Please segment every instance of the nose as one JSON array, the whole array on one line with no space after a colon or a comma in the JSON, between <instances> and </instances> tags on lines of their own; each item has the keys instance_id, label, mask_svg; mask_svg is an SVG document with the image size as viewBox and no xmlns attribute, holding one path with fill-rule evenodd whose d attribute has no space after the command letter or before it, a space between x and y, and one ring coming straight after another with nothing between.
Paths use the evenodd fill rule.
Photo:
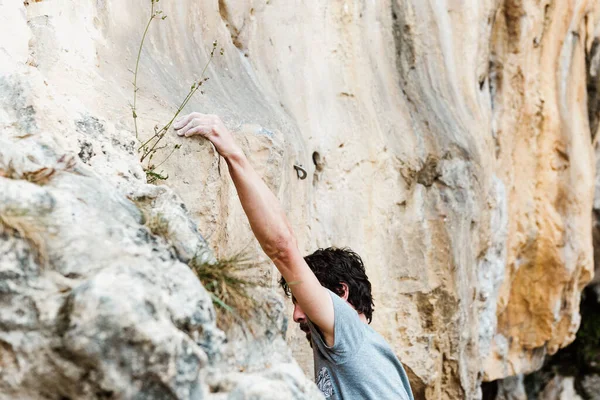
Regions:
<instances>
[{"instance_id":1,"label":"nose","mask_svg":"<svg viewBox=\"0 0 600 400\"><path fill-rule=\"evenodd\" d=\"M306 315L298 304L294 304L293 319L296 323L302 323L307 322L307 318Z\"/></svg>"}]
</instances>

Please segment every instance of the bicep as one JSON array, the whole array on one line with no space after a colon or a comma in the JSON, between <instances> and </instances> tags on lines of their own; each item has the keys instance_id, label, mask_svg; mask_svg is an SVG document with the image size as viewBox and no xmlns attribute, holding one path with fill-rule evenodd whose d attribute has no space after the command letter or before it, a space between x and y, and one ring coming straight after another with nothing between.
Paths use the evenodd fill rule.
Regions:
<instances>
[{"instance_id":1,"label":"bicep","mask_svg":"<svg viewBox=\"0 0 600 400\"><path fill-rule=\"evenodd\" d=\"M289 249L285 256L275 259L274 262L286 281L295 299L312 323L318 327L326 338L333 338L334 328L334 310L332 300L328 291L320 283L296 247L295 249Z\"/></svg>"}]
</instances>

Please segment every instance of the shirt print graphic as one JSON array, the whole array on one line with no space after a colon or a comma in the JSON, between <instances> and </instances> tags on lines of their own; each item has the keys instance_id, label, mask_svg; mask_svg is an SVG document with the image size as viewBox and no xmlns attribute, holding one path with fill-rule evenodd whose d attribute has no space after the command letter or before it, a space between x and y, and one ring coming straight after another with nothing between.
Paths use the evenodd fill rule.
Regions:
<instances>
[{"instance_id":1,"label":"shirt print graphic","mask_svg":"<svg viewBox=\"0 0 600 400\"><path fill-rule=\"evenodd\" d=\"M323 394L327 399L333 395L333 388L330 375L326 367L322 367L319 371L317 376L316 383L317 387Z\"/></svg>"}]
</instances>

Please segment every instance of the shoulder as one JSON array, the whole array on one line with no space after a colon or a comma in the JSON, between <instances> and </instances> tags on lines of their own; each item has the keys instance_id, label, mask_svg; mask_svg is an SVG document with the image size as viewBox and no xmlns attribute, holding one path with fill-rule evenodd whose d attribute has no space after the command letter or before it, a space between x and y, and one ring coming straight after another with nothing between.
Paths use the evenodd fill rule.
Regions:
<instances>
[{"instance_id":1,"label":"shoulder","mask_svg":"<svg viewBox=\"0 0 600 400\"><path fill-rule=\"evenodd\" d=\"M334 311L334 324L338 322L346 324L354 325L359 328L366 328L366 324L361 320L359 315L357 311L345 300L331 291L332 290L327 289L328 292L332 300Z\"/></svg>"},{"instance_id":2,"label":"shoulder","mask_svg":"<svg viewBox=\"0 0 600 400\"><path fill-rule=\"evenodd\" d=\"M334 293L328 290L333 303L334 315L334 338L332 347L327 345L317 327L313 323L309 324L311 329L313 344L320 353L332 362L338 364L344 362L351 356L356 354L361 346L368 327L360 318L355 309L343 299L338 296Z\"/></svg>"}]
</instances>

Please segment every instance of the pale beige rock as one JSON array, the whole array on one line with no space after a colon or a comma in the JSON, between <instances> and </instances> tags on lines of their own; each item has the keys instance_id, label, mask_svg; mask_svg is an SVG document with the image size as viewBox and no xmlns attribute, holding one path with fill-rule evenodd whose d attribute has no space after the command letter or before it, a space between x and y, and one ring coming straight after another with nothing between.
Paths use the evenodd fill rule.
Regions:
<instances>
[{"instance_id":1,"label":"pale beige rock","mask_svg":"<svg viewBox=\"0 0 600 400\"><path fill-rule=\"evenodd\" d=\"M162 1L158 4L168 19L152 23L140 62L138 111L141 139L149 137L155 124L167 121L207 61L213 39L226 51L210 64L204 96L193 98L186 110L220 114L233 130L253 164L283 202L304 252L328 245L349 246L362 255L373 283L376 305L373 326L387 338L406 366L417 396L432 399L479 398L481 379L496 379L536 369L544 356L571 341L577 327L579 291L592 276L591 219L594 161L586 104L585 54L590 51L595 24L593 1L569 0L558 2L524 0L448 2L413 0L294 2L278 0ZM0 0L0 29L15 33L0 35L0 73L27 86L30 97L5 100L16 107L15 115L7 116L7 105L0 108L2 136L7 126L25 133L32 125L49 134L60 150L76 155L110 187L134 197L149 195L150 212L166 212L178 222L176 249L178 259L186 261L197 246L182 216L160 191L140 188L143 172L135 160L137 143L131 129L132 73L141 35L149 15L149 0L46 0L28 3ZM161 167L170 177L165 183L181 197L198 228L221 257L243 249L262 259L222 162L208 143L170 137L166 141L183 147ZM251 341L235 330L229 333L233 348L250 349L247 358L223 351L232 366L256 371L275 359L272 370L291 361L280 339L260 341L275 329L266 327L253 354ZM237 399L292 388L303 399L314 395L292 367L279 375L265 371L254 381L240 377L238 389L223 383ZM310 373L311 351L299 330L290 325L288 343L304 370ZM277 272L266 264L259 278L276 286ZM297 163L308 169L308 179L298 180L293 165ZM84 269L75 259L71 268ZM26 160L27 151L14 151ZM32 105L36 115L26 114Z\"/></svg>"}]
</instances>

